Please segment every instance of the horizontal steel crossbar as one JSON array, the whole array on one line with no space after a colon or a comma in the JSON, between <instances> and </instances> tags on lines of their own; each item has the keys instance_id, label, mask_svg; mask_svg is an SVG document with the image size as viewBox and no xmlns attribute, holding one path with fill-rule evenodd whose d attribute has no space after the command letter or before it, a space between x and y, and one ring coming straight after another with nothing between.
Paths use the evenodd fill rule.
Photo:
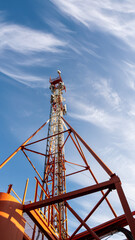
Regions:
<instances>
[{"instance_id":1,"label":"horizontal steel crossbar","mask_svg":"<svg viewBox=\"0 0 135 240\"><path fill-rule=\"evenodd\" d=\"M115 186L116 182L120 182L119 178L114 174L111 178L110 180L97 184L87 187L77 190L63 194L47 199L33 203L28 204L23 206L23 210L24 212L28 212L28 211L43 207L51 205L57 203L62 202L66 200L68 200L79 197L83 196L106 189L115 189Z\"/></svg>"}]
</instances>

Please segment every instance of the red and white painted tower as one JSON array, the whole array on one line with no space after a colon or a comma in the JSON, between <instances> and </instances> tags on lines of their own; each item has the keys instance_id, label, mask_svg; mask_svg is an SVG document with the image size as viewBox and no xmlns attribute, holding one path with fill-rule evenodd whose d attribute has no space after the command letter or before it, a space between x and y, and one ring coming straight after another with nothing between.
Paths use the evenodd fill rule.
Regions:
<instances>
[{"instance_id":1,"label":"red and white painted tower","mask_svg":"<svg viewBox=\"0 0 135 240\"><path fill-rule=\"evenodd\" d=\"M65 164L64 141L64 129L62 117L66 114L66 105L62 103L64 102L63 93L66 89L63 81L61 77L61 72L58 70L59 77L52 79L50 77L50 89L52 93L50 103L51 103L50 114L50 118L48 130L48 136L46 148L45 166L44 173L44 185L46 192L49 197L54 197L66 193L66 185L65 168ZM58 203L56 207L52 206L47 208L48 219L49 221L63 239L67 237L67 209L63 202Z\"/></svg>"}]
</instances>

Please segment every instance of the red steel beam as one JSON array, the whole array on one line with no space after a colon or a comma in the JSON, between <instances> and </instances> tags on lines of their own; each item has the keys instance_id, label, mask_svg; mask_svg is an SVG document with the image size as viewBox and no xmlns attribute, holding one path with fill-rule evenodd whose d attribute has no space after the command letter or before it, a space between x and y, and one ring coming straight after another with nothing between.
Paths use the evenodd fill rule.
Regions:
<instances>
[{"instance_id":1,"label":"red steel beam","mask_svg":"<svg viewBox=\"0 0 135 240\"><path fill-rule=\"evenodd\" d=\"M33 168L34 170L37 174L41 180L42 181L43 181L42 177L40 175L33 164L30 159L27 155L23 149L22 150L22 151L29 162Z\"/></svg>"},{"instance_id":2,"label":"red steel beam","mask_svg":"<svg viewBox=\"0 0 135 240\"><path fill-rule=\"evenodd\" d=\"M81 147L77 138L75 134L74 135L74 136L79 147L82 153L82 154L84 157L86 159L83 151Z\"/></svg>"},{"instance_id":3,"label":"red steel beam","mask_svg":"<svg viewBox=\"0 0 135 240\"><path fill-rule=\"evenodd\" d=\"M78 164L65 160L65 162L70 163L68 164L72 164L76 166L82 167L86 169L90 168L89 167L88 165L88 167Z\"/></svg>"},{"instance_id":4,"label":"red steel beam","mask_svg":"<svg viewBox=\"0 0 135 240\"><path fill-rule=\"evenodd\" d=\"M120 182L116 182L118 183L115 183L116 189L120 200L124 211L125 212L125 216L127 220L128 224L130 228L134 239L135 239L135 221L132 214L126 198L122 188Z\"/></svg>"},{"instance_id":5,"label":"red steel beam","mask_svg":"<svg viewBox=\"0 0 135 240\"><path fill-rule=\"evenodd\" d=\"M71 207L66 201L65 204L66 206L71 212L80 222L88 231L94 238L95 239L100 240L96 233L84 222L86 221L83 221L80 217Z\"/></svg>"},{"instance_id":6,"label":"red steel beam","mask_svg":"<svg viewBox=\"0 0 135 240\"><path fill-rule=\"evenodd\" d=\"M106 199L105 199L114 216L115 217L117 217L117 215L110 203L107 197ZM92 176L96 183L98 183L98 182L94 174L91 169L90 167L89 170ZM101 191L101 192L104 197L104 191Z\"/></svg>"},{"instance_id":7,"label":"red steel beam","mask_svg":"<svg viewBox=\"0 0 135 240\"><path fill-rule=\"evenodd\" d=\"M40 201L39 201L35 203L31 203L23 206L23 211L27 212L28 211L43 207L54 204L55 203L64 202L62 201L68 200L79 197L83 196L100 191L108 188L111 189L115 189L115 183L116 183L120 181L118 177L115 175L113 175L111 179L107 181L94 185L77 190L63 194L47 199Z\"/></svg>"},{"instance_id":8,"label":"red steel beam","mask_svg":"<svg viewBox=\"0 0 135 240\"><path fill-rule=\"evenodd\" d=\"M43 156L47 156L47 155L33 150L23 147L21 148L24 149L24 150L32 152Z\"/></svg>"},{"instance_id":9,"label":"red steel beam","mask_svg":"<svg viewBox=\"0 0 135 240\"><path fill-rule=\"evenodd\" d=\"M119 227L123 227L122 228L128 225L125 215L126 214L122 215L111 220L104 223L93 228L92 229L93 231L97 233L99 237L106 237L110 235L112 233L118 232ZM74 240L81 239L81 240L83 239L87 239L87 237L90 240L94 239L92 238L94 237L91 237L88 231L83 231L85 232L82 232L73 237ZM135 215L135 210L133 213L132 211L132 215ZM70 239L69 237L68 239Z\"/></svg>"},{"instance_id":10,"label":"red steel beam","mask_svg":"<svg viewBox=\"0 0 135 240\"><path fill-rule=\"evenodd\" d=\"M84 169L82 170L81 170L74 172L71 173L66 175L66 177L79 173L85 171L89 169Z\"/></svg>"},{"instance_id":11,"label":"red steel beam","mask_svg":"<svg viewBox=\"0 0 135 240\"><path fill-rule=\"evenodd\" d=\"M105 164L96 154L90 147L81 137L69 124L63 117L61 117L63 120L68 126L71 130L78 138L83 144L92 155L98 162L101 166L107 173L110 177L111 175L112 177L113 173Z\"/></svg>"},{"instance_id":12,"label":"red steel beam","mask_svg":"<svg viewBox=\"0 0 135 240\"><path fill-rule=\"evenodd\" d=\"M71 134L70 136L71 138L76 147L83 159L85 163L88 168L88 169L96 183L98 184L98 182L91 169L90 168L84 155L80 145L77 139L77 136L83 144L93 156L99 163L110 176L114 175L113 174L111 171L104 163L89 146L79 135L67 122L63 117L62 118L65 122L70 128L73 133L78 144L80 148L80 151L74 140ZM106 201L114 216L117 217L117 214L115 212L108 199L106 197ZM104 197L104 193L102 190L101 192Z\"/></svg>"},{"instance_id":13,"label":"red steel beam","mask_svg":"<svg viewBox=\"0 0 135 240\"><path fill-rule=\"evenodd\" d=\"M41 127L28 138L21 146L8 157L0 166L0 170L14 155L18 152L18 151L22 149L22 147L26 145L40 130L50 121L48 119L48 121L44 123Z\"/></svg>"},{"instance_id":14,"label":"red steel beam","mask_svg":"<svg viewBox=\"0 0 135 240\"><path fill-rule=\"evenodd\" d=\"M35 176L36 181L45 194L48 199L49 197L49 196L46 191L41 184L37 178ZM59 215L59 212L56 206L54 204L53 206Z\"/></svg>"},{"instance_id":15,"label":"red steel beam","mask_svg":"<svg viewBox=\"0 0 135 240\"><path fill-rule=\"evenodd\" d=\"M45 235L46 236L48 240L58 240L58 239L57 235L52 233L50 228L49 227L48 225L47 227L47 222L45 222L45 220L38 211L34 210L36 211L31 211L27 213L28 215L39 228Z\"/></svg>"},{"instance_id":16,"label":"red steel beam","mask_svg":"<svg viewBox=\"0 0 135 240\"><path fill-rule=\"evenodd\" d=\"M35 141L25 145L26 146L28 146L42 141L47 139L61 134L67 132L71 130L69 129L67 130L66 130L62 132L49 136L45 138L43 138L39 140Z\"/></svg>"},{"instance_id":17,"label":"red steel beam","mask_svg":"<svg viewBox=\"0 0 135 240\"><path fill-rule=\"evenodd\" d=\"M85 163L88 168L89 166L84 156L79 148L76 143L74 139L70 133L70 136L72 140L80 155Z\"/></svg>"},{"instance_id":18,"label":"red steel beam","mask_svg":"<svg viewBox=\"0 0 135 240\"><path fill-rule=\"evenodd\" d=\"M67 141L71 133L70 131L69 133L65 140L63 146L62 144L61 151L62 149L65 145L65 144Z\"/></svg>"},{"instance_id":19,"label":"red steel beam","mask_svg":"<svg viewBox=\"0 0 135 240\"><path fill-rule=\"evenodd\" d=\"M10 184L9 184L8 188L7 193L10 194L12 190L12 186L14 185Z\"/></svg>"},{"instance_id":20,"label":"red steel beam","mask_svg":"<svg viewBox=\"0 0 135 240\"><path fill-rule=\"evenodd\" d=\"M95 211L103 201L110 192L110 189L108 190L107 191L104 195L98 202L87 216L84 220L85 223ZM70 237L70 240L71 240L80 229L83 225L82 222Z\"/></svg>"}]
</instances>

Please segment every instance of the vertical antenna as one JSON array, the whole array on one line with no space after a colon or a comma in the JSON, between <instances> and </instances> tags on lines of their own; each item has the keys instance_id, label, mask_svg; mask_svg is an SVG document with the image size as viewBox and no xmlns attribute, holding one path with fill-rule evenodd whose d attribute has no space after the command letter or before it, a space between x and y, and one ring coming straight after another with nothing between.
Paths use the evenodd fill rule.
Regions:
<instances>
[{"instance_id":1,"label":"vertical antenna","mask_svg":"<svg viewBox=\"0 0 135 240\"><path fill-rule=\"evenodd\" d=\"M63 148L64 142L64 132L63 121L61 117L66 114L66 105L63 105L63 91L66 90L64 83L62 79L60 70L58 70L59 77L52 79L50 77L50 89L52 93L50 103L51 103L50 114L50 120L48 130L48 135L46 149L46 153L44 173L44 177L43 184L47 194L44 198L57 196L62 194L66 192L65 166L65 159L64 146ZM67 237L67 211L66 207L63 202L45 208L45 214L47 214L48 222L50 224L55 228L59 236L59 238L63 239Z\"/></svg>"}]
</instances>

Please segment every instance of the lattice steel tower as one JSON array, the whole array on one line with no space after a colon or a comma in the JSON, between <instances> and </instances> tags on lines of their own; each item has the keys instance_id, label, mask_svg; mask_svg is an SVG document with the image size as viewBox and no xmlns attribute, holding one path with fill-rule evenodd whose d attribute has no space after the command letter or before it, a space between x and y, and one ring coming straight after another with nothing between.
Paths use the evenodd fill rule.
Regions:
<instances>
[{"instance_id":1,"label":"lattice steel tower","mask_svg":"<svg viewBox=\"0 0 135 240\"><path fill-rule=\"evenodd\" d=\"M46 150L45 164L44 175L44 187L49 197L57 196L66 192L65 164L64 143L64 130L62 117L66 112L66 105L62 103L65 101L63 97L63 91L66 90L64 83L61 77L61 72L58 70L59 77L52 79L50 77L50 89L52 93L51 98L50 120L48 130L48 134ZM67 237L67 211L66 207L63 202L57 204L57 207L52 206L47 208L48 219L49 221L63 239Z\"/></svg>"},{"instance_id":2,"label":"lattice steel tower","mask_svg":"<svg viewBox=\"0 0 135 240\"><path fill-rule=\"evenodd\" d=\"M66 112L66 106L64 103L63 93L66 89L62 79L60 71L58 71L58 78L50 79L51 101L50 118L39 128L0 165L0 170L6 164L20 151L36 173L35 179L36 181L33 201L25 202L28 183L28 178L27 180L22 200L14 191L11 183L9 186L7 192L0 192L0 239L13 240L74 240L92 240L94 239L99 240L120 231L124 233L128 239L135 239L135 211L131 212L119 178L116 174L112 172L102 160L64 118L63 116ZM84 173L84 170L89 178L85 187L78 189L78 185L66 192L66 177ZM112 206L108 197L109 193L114 191L120 201L119 207L124 209L122 215L118 215ZM68 144L67 142L75 147L75 151L74 160L65 159L64 146ZM44 162L45 159L45 166L43 170L43 179L32 162L33 156L37 161L40 156ZM89 201L85 218L82 204L81 212L72 200L87 196L82 203ZM47 137L38 139L38 134L49 122ZM103 218L98 218L102 212L102 208L107 213L109 218L106 223ZM41 152L40 144L46 140L46 153ZM77 167L69 171L67 164L71 164ZM101 173L96 177L95 172L96 168ZM123 227L129 225L131 232ZM70 236L68 233L67 221L69 226ZM65 163L69 172L65 173L66 168ZM94 196L95 197L87 198L88 195ZM73 215L74 225L71 218ZM68 221L67 220L67 209L68 211ZM27 230L29 225L30 231ZM6 171L5 177L8 175Z\"/></svg>"}]
</instances>

